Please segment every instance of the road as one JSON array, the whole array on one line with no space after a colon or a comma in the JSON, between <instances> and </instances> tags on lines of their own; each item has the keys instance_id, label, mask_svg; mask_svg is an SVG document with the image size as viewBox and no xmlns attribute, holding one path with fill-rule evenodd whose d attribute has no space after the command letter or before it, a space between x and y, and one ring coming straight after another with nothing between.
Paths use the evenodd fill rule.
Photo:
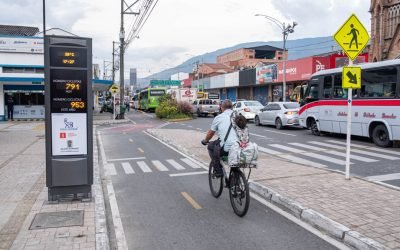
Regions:
<instances>
[{"instance_id":1,"label":"road","mask_svg":"<svg viewBox=\"0 0 400 250\"><path fill-rule=\"evenodd\" d=\"M251 141L256 142L259 146L261 151L267 154L308 166L321 167L343 172L345 171L345 151L346 139L344 135L332 135L328 134L320 136L313 136L310 131L299 128L286 128L279 131L272 126L256 126L250 121L249 128L251 135ZM376 146L366 138L352 137L351 162L351 175L360 177L390 185L400 188L400 168L399 164L400 156L400 148L380 148ZM211 124L213 117L208 117L202 117L189 121L176 123L172 123L164 127L168 129L188 129L206 132Z\"/></svg>"},{"instance_id":2,"label":"road","mask_svg":"<svg viewBox=\"0 0 400 250\"><path fill-rule=\"evenodd\" d=\"M100 127L100 144L106 177L111 179L111 184L107 186L109 197L117 243L121 247L127 247L131 249L329 249L346 248L340 244L313 230L308 230L300 226L296 219L289 216L285 216L255 199L251 199L249 213L243 218L238 217L233 213L226 189L219 199L215 199L210 194L205 166L160 142L143 131L148 128L163 125L163 123L151 117L153 115L131 112L128 117L136 123ZM208 121L212 119L193 120L193 124ZM118 226L122 224L122 229Z\"/></svg>"}]
</instances>

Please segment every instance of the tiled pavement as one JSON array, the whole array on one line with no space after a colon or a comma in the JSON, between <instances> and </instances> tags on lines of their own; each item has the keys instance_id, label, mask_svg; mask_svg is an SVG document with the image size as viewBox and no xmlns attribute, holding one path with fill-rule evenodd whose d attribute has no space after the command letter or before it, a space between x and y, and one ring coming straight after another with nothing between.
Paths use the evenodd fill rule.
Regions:
<instances>
[{"instance_id":1,"label":"tiled pavement","mask_svg":"<svg viewBox=\"0 0 400 250\"><path fill-rule=\"evenodd\" d=\"M400 249L400 191L357 178L346 180L342 174L323 169L308 167L279 159L269 155L260 153L259 168L252 172L251 179L276 192L282 196L299 203L304 207L315 211L343 225L352 231L356 231L366 237L374 240L390 249ZM210 161L205 147L199 143L205 136L201 132L173 129L149 130L152 134L185 152L205 162Z\"/></svg>"}]
</instances>

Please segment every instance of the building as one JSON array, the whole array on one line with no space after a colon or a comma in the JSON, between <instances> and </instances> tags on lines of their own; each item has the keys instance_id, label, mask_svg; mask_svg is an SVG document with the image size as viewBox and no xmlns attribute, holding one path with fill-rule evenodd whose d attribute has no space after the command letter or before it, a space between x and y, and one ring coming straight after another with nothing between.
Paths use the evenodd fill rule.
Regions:
<instances>
[{"instance_id":1,"label":"building","mask_svg":"<svg viewBox=\"0 0 400 250\"><path fill-rule=\"evenodd\" d=\"M130 68L130 87L134 89L137 89L138 88L137 79L137 69L135 68Z\"/></svg>"},{"instance_id":2,"label":"building","mask_svg":"<svg viewBox=\"0 0 400 250\"><path fill-rule=\"evenodd\" d=\"M0 121L7 120L7 108L6 101L11 95L15 102L14 111L14 119L45 119L44 84L44 58L43 37L37 36L40 29L33 27L0 25ZM94 91L102 91L107 90L112 83L110 81L95 79L92 82L92 87ZM58 29L53 29L46 32L49 34L65 35L70 36L71 34Z\"/></svg>"},{"instance_id":3,"label":"building","mask_svg":"<svg viewBox=\"0 0 400 250\"><path fill-rule=\"evenodd\" d=\"M217 63L221 64L225 64L231 68L238 70L248 68L253 68L259 63L274 63L282 60L287 57L288 52L284 53L282 49L267 45L255 47L247 48L243 48L232 51L217 57Z\"/></svg>"},{"instance_id":4,"label":"building","mask_svg":"<svg viewBox=\"0 0 400 250\"><path fill-rule=\"evenodd\" d=\"M374 62L391 59L400 58L400 0L371 0L371 5L370 9L371 17L371 35L369 60Z\"/></svg>"}]
</instances>

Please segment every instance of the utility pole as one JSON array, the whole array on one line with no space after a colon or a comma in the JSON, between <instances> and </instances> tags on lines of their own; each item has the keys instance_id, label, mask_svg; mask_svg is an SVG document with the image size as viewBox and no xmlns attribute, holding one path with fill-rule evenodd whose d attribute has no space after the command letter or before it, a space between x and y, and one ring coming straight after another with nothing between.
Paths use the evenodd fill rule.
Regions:
<instances>
[{"instance_id":1,"label":"utility pole","mask_svg":"<svg viewBox=\"0 0 400 250\"><path fill-rule=\"evenodd\" d=\"M125 36L124 25L124 18L123 14L124 14L123 6L124 0L121 0L121 17L120 38L120 110L122 110L122 108L124 100L124 40ZM121 113L120 115L120 119L124 119L124 114Z\"/></svg>"},{"instance_id":2,"label":"utility pole","mask_svg":"<svg viewBox=\"0 0 400 250\"><path fill-rule=\"evenodd\" d=\"M112 44L113 42L112 58L112 84L114 84L115 78L115 43L113 40Z\"/></svg>"}]
</instances>

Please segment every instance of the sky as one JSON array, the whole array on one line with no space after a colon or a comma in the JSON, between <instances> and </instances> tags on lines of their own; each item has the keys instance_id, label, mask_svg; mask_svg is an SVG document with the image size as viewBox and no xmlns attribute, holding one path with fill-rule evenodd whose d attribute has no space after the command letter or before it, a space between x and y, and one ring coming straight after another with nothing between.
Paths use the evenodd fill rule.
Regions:
<instances>
[{"instance_id":1,"label":"sky","mask_svg":"<svg viewBox=\"0 0 400 250\"><path fill-rule=\"evenodd\" d=\"M371 28L369 8L370 0L227 0L159 0L153 11L138 36L129 46L125 55L125 76L129 78L129 68L137 68L139 77L143 77L180 64L194 56L242 43L260 41L282 41L281 29L263 17L256 17L255 14L265 14L287 24L296 21L298 25L288 39L295 39L313 37L330 36L334 34L353 12L357 16L370 33ZM112 0L74 0L52 1L46 0L46 28L60 28L83 37L91 37L93 41L93 62L99 64L103 69L103 61L112 61L112 41L119 40L120 20L120 1ZM0 24L34 26L42 30L42 0L0 0ZM125 34L129 33L134 17L127 14L124 18L125 26ZM127 4L132 4L135 0L125 0Z\"/></svg>"}]
</instances>

